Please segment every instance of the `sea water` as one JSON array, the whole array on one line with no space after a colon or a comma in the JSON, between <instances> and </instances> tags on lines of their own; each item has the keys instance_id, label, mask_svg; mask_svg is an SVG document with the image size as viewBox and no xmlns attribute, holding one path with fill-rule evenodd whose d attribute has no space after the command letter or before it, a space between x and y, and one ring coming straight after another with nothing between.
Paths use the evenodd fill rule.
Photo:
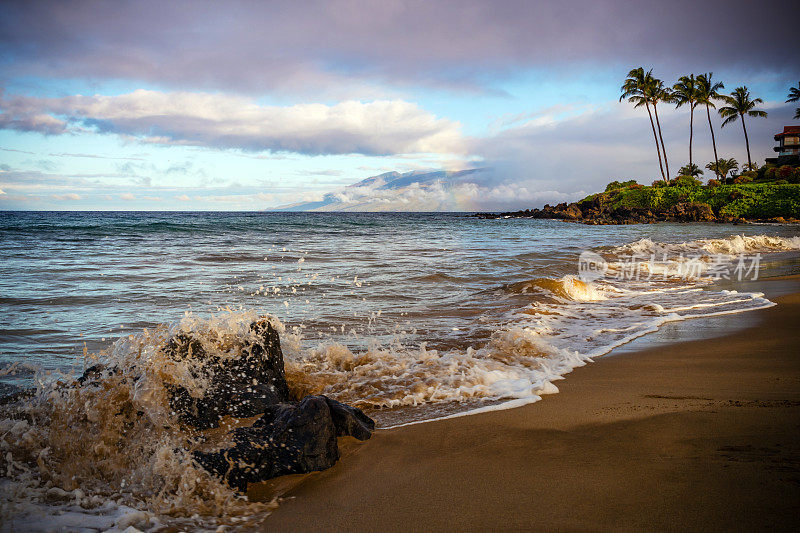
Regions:
<instances>
[{"instance_id":1,"label":"sea water","mask_svg":"<svg viewBox=\"0 0 800 533\"><path fill-rule=\"evenodd\" d=\"M201 439L180 428L167 407L165 386L177 379L201 396L206 386L189 368L178 367L159 350L168 337L188 330L215 346L245 332L251 320L268 315L281 333L288 383L295 395L324 394L366 410L382 428L532 402L557 390L557 381L574 369L670 322L750 311L774 305L763 294L736 290L735 278L793 272L800 247L800 231L789 225L668 224L617 226L588 226L557 221L524 219L482 220L466 214L214 213L0 213L0 386L8 390L36 387L37 393L23 412L0 413L0 465L4 470L2 511L17 517L50 514L61 527L75 520L90 530L133 525L146 529L170 523L212 528L219 524L240 525L267 513L271 504L244 501L191 462L189 452ZM122 369L98 388L82 391L62 386L98 360ZM603 272L579 270L579 259L588 253L603 260Z\"/></svg>"}]
</instances>

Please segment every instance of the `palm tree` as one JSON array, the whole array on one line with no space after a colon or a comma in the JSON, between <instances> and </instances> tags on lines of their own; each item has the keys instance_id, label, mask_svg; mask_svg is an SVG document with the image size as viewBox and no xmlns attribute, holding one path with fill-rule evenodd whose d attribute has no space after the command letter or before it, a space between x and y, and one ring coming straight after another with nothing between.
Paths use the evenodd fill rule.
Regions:
<instances>
[{"instance_id":1,"label":"palm tree","mask_svg":"<svg viewBox=\"0 0 800 533\"><path fill-rule=\"evenodd\" d=\"M694 109L698 104L700 94L699 89L699 85L693 74L686 76L682 76L677 83L673 86L672 95L672 100L676 105L676 109L684 105L688 105L690 110L689 133L689 167L693 166L692 152L693 136L693 115Z\"/></svg>"},{"instance_id":2,"label":"palm tree","mask_svg":"<svg viewBox=\"0 0 800 533\"><path fill-rule=\"evenodd\" d=\"M736 89L728 96L724 94L721 98L727 105L719 109L720 115L726 119L722 122L722 127L729 123L734 122L741 116L746 145L748 160L748 167L752 168L752 164L749 147L749 142L744 118L745 116L758 117L767 117L767 112L760 110L754 109L757 104L763 103L763 99L757 98L751 100L749 91L745 85Z\"/></svg>"},{"instance_id":3,"label":"palm tree","mask_svg":"<svg viewBox=\"0 0 800 533\"><path fill-rule=\"evenodd\" d=\"M798 87L790 87L788 96L787 103L791 102L795 102L800 100L800 82L798 82ZM798 107L795 114L794 119L800 119L800 107Z\"/></svg>"},{"instance_id":4,"label":"palm tree","mask_svg":"<svg viewBox=\"0 0 800 533\"><path fill-rule=\"evenodd\" d=\"M661 102L672 102L672 95L669 88L665 87L662 80L655 78L651 78L650 82L643 89L643 94L648 101L652 105L664 160L666 171L667 181L669 178L670 174L667 156L657 110L657 104Z\"/></svg>"},{"instance_id":5,"label":"palm tree","mask_svg":"<svg viewBox=\"0 0 800 533\"><path fill-rule=\"evenodd\" d=\"M685 165L678 170L678 176L687 176L698 177L704 173L702 169L700 169L696 164L690 163Z\"/></svg>"},{"instance_id":6,"label":"palm tree","mask_svg":"<svg viewBox=\"0 0 800 533\"><path fill-rule=\"evenodd\" d=\"M738 162L733 158L728 159L720 158L714 162L711 162L706 165L706 168L714 172L721 178L724 178L729 172L732 174L738 170Z\"/></svg>"},{"instance_id":7,"label":"palm tree","mask_svg":"<svg viewBox=\"0 0 800 533\"><path fill-rule=\"evenodd\" d=\"M710 114L710 108L716 107L713 101L720 98L719 90L724 89L724 85L722 82L712 83L713 73L710 73L698 75L697 79L698 89L698 96L697 103L700 105L705 105L707 112L707 117L711 135L715 161L718 162L718 158L713 127Z\"/></svg>"},{"instance_id":8,"label":"palm tree","mask_svg":"<svg viewBox=\"0 0 800 533\"><path fill-rule=\"evenodd\" d=\"M650 120L658 156L659 165L662 177L666 181L666 176L664 173L664 167L662 163L661 152L659 145L652 113L651 113L649 101L644 94L644 88L648 86L652 81L652 69L646 73L642 67L630 70L624 83L621 88L622 94L620 97L620 102L624 99L634 103L637 108L643 105L646 107Z\"/></svg>"}]
</instances>

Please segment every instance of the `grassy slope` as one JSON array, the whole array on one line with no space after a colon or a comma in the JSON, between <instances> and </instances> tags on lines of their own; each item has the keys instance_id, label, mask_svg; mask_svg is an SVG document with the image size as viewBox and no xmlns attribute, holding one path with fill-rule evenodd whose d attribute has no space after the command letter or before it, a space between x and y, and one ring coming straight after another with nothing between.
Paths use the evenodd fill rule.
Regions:
<instances>
[{"instance_id":1,"label":"grassy slope","mask_svg":"<svg viewBox=\"0 0 800 533\"><path fill-rule=\"evenodd\" d=\"M680 202L695 202L708 204L718 216L753 219L766 219L778 217L790 218L800 218L800 184L749 183L747 184L719 185L715 187L699 186L685 186L626 188L601 194L609 195L612 207L642 208L663 211ZM585 199L590 199L599 195L591 195Z\"/></svg>"}]
</instances>

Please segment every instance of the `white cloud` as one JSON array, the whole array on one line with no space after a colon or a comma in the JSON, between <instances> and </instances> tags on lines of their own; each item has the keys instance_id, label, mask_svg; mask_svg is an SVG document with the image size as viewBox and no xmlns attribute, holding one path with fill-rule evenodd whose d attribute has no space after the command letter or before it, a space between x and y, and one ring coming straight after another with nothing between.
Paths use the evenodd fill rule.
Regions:
<instances>
[{"instance_id":1,"label":"white cloud","mask_svg":"<svg viewBox=\"0 0 800 533\"><path fill-rule=\"evenodd\" d=\"M131 193L123 193L119 195L120 199L128 201L131 201L136 199L135 195Z\"/></svg>"},{"instance_id":2,"label":"white cloud","mask_svg":"<svg viewBox=\"0 0 800 533\"><path fill-rule=\"evenodd\" d=\"M0 128L57 133L89 128L104 133L113 133L154 144L201 146L223 149L232 148L254 151L284 151L308 154L340 154L355 153L373 155L424 153L463 153L464 147L459 124L433 115L413 103L400 100L382 100L370 102L346 101L331 106L315 103L286 106L261 106L245 98L216 94L139 90L116 96L74 96L59 98L13 97L0 101Z\"/></svg>"},{"instance_id":3,"label":"white cloud","mask_svg":"<svg viewBox=\"0 0 800 533\"><path fill-rule=\"evenodd\" d=\"M330 194L336 201L314 210L327 211L497 211L522 209L545 203L556 203L575 200L586 195L584 191L565 193L554 190L536 189L537 183L491 183L499 177L487 173L486 176L474 178L479 182L468 182L449 184L438 181L431 183L415 183L399 188L381 188L383 181L379 180L367 186L348 187Z\"/></svg>"},{"instance_id":4,"label":"white cloud","mask_svg":"<svg viewBox=\"0 0 800 533\"><path fill-rule=\"evenodd\" d=\"M5 195L6 195L5 190L4 192L1 188L0 191L0 196Z\"/></svg>"},{"instance_id":5,"label":"white cloud","mask_svg":"<svg viewBox=\"0 0 800 533\"><path fill-rule=\"evenodd\" d=\"M53 198L60 201L70 200L75 201L81 200L82 198L81 196L75 193L66 193L68 194L56 195L52 195L52 199Z\"/></svg>"}]
</instances>

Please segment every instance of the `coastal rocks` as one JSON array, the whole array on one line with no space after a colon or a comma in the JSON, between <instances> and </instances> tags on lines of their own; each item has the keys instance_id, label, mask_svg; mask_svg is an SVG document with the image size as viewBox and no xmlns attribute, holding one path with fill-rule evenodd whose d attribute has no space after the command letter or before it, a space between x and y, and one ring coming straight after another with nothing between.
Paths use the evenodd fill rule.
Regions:
<instances>
[{"instance_id":1,"label":"coastal rocks","mask_svg":"<svg viewBox=\"0 0 800 533\"><path fill-rule=\"evenodd\" d=\"M689 202L681 202L666 210L656 210L637 207L613 206L611 196L604 194L600 194L580 202L568 204L564 203L553 206L547 204L541 209L535 209L516 212L511 212L496 214L481 214L479 218L522 218L555 219L571 221L592 225L621 224L645 224L665 221L682 222L701 222L718 220L709 204Z\"/></svg>"},{"instance_id":2,"label":"coastal rocks","mask_svg":"<svg viewBox=\"0 0 800 533\"><path fill-rule=\"evenodd\" d=\"M175 383L165 385L170 408L183 424L201 430L218 427L223 417L252 418L261 415L250 427L239 427L228 433L234 446L215 452L193 452L193 458L205 469L223 479L233 490L246 491L247 483L263 481L277 476L322 470L331 467L339 458L337 438L351 436L359 440L368 440L375 428L375 422L360 410L324 396L308 396L299 401L292 397L285 377L283 356L278 332L265 317L250 324L248 332L240 338L205 336L184 332L174 336L160 348L161 353L177 362L188 362L191 376L208 384L202 395L191 394L189 384ZM98 364L89 368L76 380L79 387L103 387L105 378L119 374L119 369Z\"/></svg>"},{"instance_id":3,"label":"coastal rocks","mask_svg":"<svg viewBox=\"0 0 800 533\"><path fill-rule=\"evenodd\" d=\"M703 222L716 220L713 210L708 204L692 202L683 202L673 206L668 210L668 215L672 220L682 222Z\"/></svg>"},{"instance_id":4,"label":"coastal rocks","mask_svg":"<svg viewBox=\"0 0 800 533\"><path fill-rule=\"evenodd\" d=\"M284 373L284 363L278 333L266 318L250 324L250 335L238 346L233 346L234 358L208 354L200 341L188 334L182 333L172 338L163 349L166 354L176 359L194 358L202 362L212 384L211 388L200 398L193 397L188 390L180 386L169 386L170 405L183 422L198 428L204 429L218 426L221 418L228 415L239 417L250 417L262 413L269 406L291 400Z\"/></svg>"},{"instance_id":5,"label":"coastal rocks","mask_svg":"<svg viewBox=\"0 0 800 533\"><path fill-rule=\"evenodd\" d=\"M199 464L222 479L232 488L242 492L246 491L248 483L261 482L281 475L304 473L328 469L339 459L337 437L352 436L360 440L370 439L375 423L358 409L342 404L324 396L308 396L298 403L282 403L269 407L251 427L235 429L233 433L234 446L214 453L194 452L194 458Z\"/></svg>"},{"instance_id":6,"label":"coastal rocks","mask_svg":"<svg viewBox=\"0 0 800 533\"><path fill-rule=\"evenodd\" d=\"M238 344L229 345L225 354L209 354L200 341L189 334L175 335L163 349L164 353L176 359L191 358L199 360L207 371L212 387L200 398L194 397L182 386L169 386L170 406L184 423L202 429L217 427L222 417L230 415L241 419L262 415L251 427L241 427L232 431L233 447L216 452L194 452L194 458L199 464L228 483L229 487L246 492L247 483L264 481L277 476L322 470L331 467L339 458L337 437L351 436L361 440L369 439L375 427L374 421L359 410L323 396L308 396L299 401L293 401L285 378L283 357L278 333L268 320L262 319L250 324L250 333Z\"/></svg>"}]
</instances>

